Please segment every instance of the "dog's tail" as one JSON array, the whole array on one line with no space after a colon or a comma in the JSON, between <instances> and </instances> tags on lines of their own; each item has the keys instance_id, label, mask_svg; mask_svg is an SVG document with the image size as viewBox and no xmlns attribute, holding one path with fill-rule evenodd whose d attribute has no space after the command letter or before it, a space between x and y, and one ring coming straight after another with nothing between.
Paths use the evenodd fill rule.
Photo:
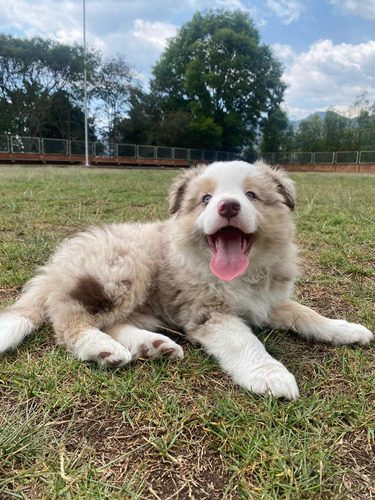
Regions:
<instances>
[{"instance_id":1,"label":"dog's tail","mask_svg":"<svg viewBox=\"0 0 375 500\"><path fill-rule=\"evenodd\" d=\"M36 330L45 322L45 304L47 295L46 278L42 273L30 280L25 287L20 298L12 305L0 313L0 354L9 349L17 347L25 338Z\"/></svg>"}]
</instances>

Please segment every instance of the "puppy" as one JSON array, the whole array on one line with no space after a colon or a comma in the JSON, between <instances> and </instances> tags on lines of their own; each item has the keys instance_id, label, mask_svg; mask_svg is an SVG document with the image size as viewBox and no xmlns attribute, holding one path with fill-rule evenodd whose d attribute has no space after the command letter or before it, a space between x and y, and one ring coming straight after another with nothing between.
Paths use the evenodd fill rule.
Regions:
<instances>
[{"instance_id":1,"label":"puppy","mask_svg":"<svg viewBox=\"0 0 375 500\"><path fill-rule=\"evenodd\" d=\"M20 299L0 315L0 352L16 347L24 338L46 322L52 323L58 345L62 344L79 359L111 366L123 365L138 357L158 358L163 355L172 358L183 358L182 348L167 337L154 332L161 326L183 330L189 338L203 345L206 351L217 359L224 370L243 388L258 394L270 393L277 397L296 399L299 394L295 378L283 365L268 354L260 341L252 332L250 325L294 331L307 340L337 344L357 343L366 345L372 338L372 332L360 325L325 318L308 308L290 300L297 271L297 251L293 241L295 229L292 216L295 200L294 184L284 173L261 163L251 164L236 161L193 168L184 172L171 187L169 198L171 218L165 221L146 224L120 224L91 228L62 243L50 260L26 285Z\"/></svg>"}]
</instances>

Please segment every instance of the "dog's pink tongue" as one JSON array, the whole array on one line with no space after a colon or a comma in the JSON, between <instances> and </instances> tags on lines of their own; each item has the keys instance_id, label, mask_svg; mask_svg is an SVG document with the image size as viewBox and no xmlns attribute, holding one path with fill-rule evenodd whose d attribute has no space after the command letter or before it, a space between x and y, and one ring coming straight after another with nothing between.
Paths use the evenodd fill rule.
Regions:
<instances>
[{"instance_id":1,"label":"dog's pink tongue","mask_svg":"<svg viewBox=\"0 0 375 500\"><path fill-rule=\"evenodd\" d=\"M219 278L226 281L230 281L234 279L244 272L248 266L249 262L248 259L242 250L241 234L237 231L233 232L228 232L222 231L216 236L215 241L216 252L210 263L211 271Z\"/></svg>"}]
</instances>

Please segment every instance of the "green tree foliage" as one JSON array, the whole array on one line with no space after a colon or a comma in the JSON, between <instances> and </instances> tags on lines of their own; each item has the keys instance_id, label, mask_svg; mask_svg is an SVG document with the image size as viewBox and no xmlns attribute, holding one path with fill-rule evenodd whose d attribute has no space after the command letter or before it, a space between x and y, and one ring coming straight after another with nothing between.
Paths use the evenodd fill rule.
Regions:
<instances>
[{"instance_id":1,"label":"green tree foliage","mask_svg":"<svg viewBox=\"0 0 375 500\"><path fill-rule=\"evenodd\" d=\"M241 11L232 12L218 10L195 14L192 21L183 25L177 36L170 40L159 62L154 66L151 90L155 97L163 114L163 119L167 120L171 112L183 111L189 115L190 121L182 146L198 146L197 137L202 141L207 133L210 145L229 150L254 144L257 130L264 116L279 107L285 87L281 80L282 70L280 64L275 60L269 47L261 44L259 34L248 14Z\"/></svg>"},{"instance_id":2,"label":"green tree foliage","mask_svg":"<svg viewBox=\"0 0 375 500\"><path fill-rule=\"evenodd\" d=\"M277 108L269 112L267 119L264 120L262 128L262 138L260 147L261 153L284 151L292 151L294 144L294 131L292 126L285 111L280 108Z\"/></svg>"},{"instance_id":3,"label":"green tree foliage","mask_svg":"<svg viewBox=\"0 0 375 500\"><path fill-rule=\"evenodd\" d=\"M349 119L339 114L333 110L328 110L323 120L323 127L321 145L321 151L335 151L356 149L354 143L354 138L355 134Z\"/></svg>"},{"instance_id":4,"label":"green tree foliage","mask_svg":"<svg viewBox=\"0 0 375 500\"><path fill-rule=\"evenodd\" d=\"M129 107L128 116L118 122L118 132L122 142L134 144L152 144L152 133L162 121L162 113L154 98L153 94L148 94L138 87L134 87L130 89L129 102Z\"/></svg>"},{"instance_id":5,"label":"green tree foliage","mask_svg":"<svg viewBox=\"0 0 375 500\"><path fill-rule=\"evenodd\" d=\"M120 142L120 137L118 127L120 119L124 115L128 108L131 90L135 83L134 73L123 55L117 54L116 56L107 58L103 60L98 73L94 93L98 100L97 112L103 117L106 124L102 131L102 135L107 137L112 142Z\"/></svg>"},{"instance_id":6,"label":"green tree foliage","mask_svg":"<svg viewBox=\"0 0 375 500\"><path fill-rule=\"evenodd\" d=\"M2 103L6 108L10 132L23 135L40 136L43 125L50 110L54 103L54 98L62 89L73 98L79 100L83 68L82 49L78 46L65 45L41 38L23 39L7 35L0 34L0 96ZM88 67L93 65L95 57L92 55L88 57Z\"/></svg>"},{"instance_id":7,"label":"green tree foliage","mask_svg":"<svg viewBox=\"0 0 375 500\"><path fill-rule=\"evenodd\" d=\"M352 107L351 114L356 116L355 123L355 127L357 130L357 150L375 150L375 102L371 103L366 91L358 96Z\"/></svg>"},{"instance_id":8,"label":"green tree foliage","mask_svg":"<svg viewBox=\"0 0 375 500\"><path fill-rule=\"evenodd\" d=\"M58 90L53 97L53 102L46 117L41 130L42 137L67 139L76 140L84 140L84 113L82 107L74 103L68 93L63 90ZM95 125L90 117L88 121L89 140L96 140Z\"/></svg>"},{"instance_id":9,"label":"green tree foliage","mask_svg":"<svg viewBox=\"0 0 375 500\"><path fill-rule=\"evenodd\" d=\"M305 120L301 121L296 132L295 137L295 149L301 151L315 152L323 150L323 124L322 120L318 114L314 114L309 118Z\"/></svg>"},{"instance_id":10,"label":"green tree foliage","mask_svg":"<svg viewBox=\"0 0 375 500\"><path fill-rule=\"evenodd\" d=\"M348 151L375 150L375 103L371 104L366 94L359 96L347 113L347 116L342 116L333 108L327 111L323 119L317 114L312 115L308 119L301 121L296 131L293 145L291 150L316 152L319 151Z\"/></svg>"}]
</instances>

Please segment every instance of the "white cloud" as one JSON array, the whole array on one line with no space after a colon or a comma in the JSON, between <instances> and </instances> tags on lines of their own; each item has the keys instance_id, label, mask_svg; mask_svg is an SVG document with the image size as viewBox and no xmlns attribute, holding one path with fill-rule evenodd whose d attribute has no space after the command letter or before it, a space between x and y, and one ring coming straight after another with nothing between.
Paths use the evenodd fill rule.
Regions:
<instances>
[{"instance_id":1,"label":"white cloud","mask_svg":"<svg viewBox=\"0 0 375 500\"><path fill-rule=\"evenodd\" d=\"M146 42L155 46L160 50L163 50L165 47L168 39L175 36L177 32L177 27L171 24L159 22L152 22L140 19L134 20L133 35L139 40Z\"/></svg>"},{"instance_id":2,"label":"white cloud","mask_svg":"<svg viewBox=\"0 0 375 500\"><path fill-rule=\"evenodd\" d=\"M331 40L321 40L311 45L308 52L293 55L291 49L286 46L276 47L276 53L283 54L289 62L284 75L284 79L288 86L285 96L285 103L290 110L294 107L294 111L300 108L319 109L331 106L350 106L355 100L357 96L365 91L368 92L370 100L375 100L375 41L354 45L342 43L335 46Z\"/></svg>"},{"instance_id":3,"label":"white cloud","mask_svg":"<svg viewBox=\"0 0 375 500\"><path fill-rule=\"evenodd\" d=\"M2 14L0 20L0 30L6 30L11 28L15 28L23 32L28 36L44 35L48 33L56 33L59 31L72 31L70 32L82 31L82 6L76 3L70 2L60 2L44 0L37 0L31 3L29 0L19 0L10 2L7 0L0 0L0 11ZM69 26L68 30L65 28Z\"/></svg>"},{"instance_id":4,"label":"white cloud","mask_svg":"<svg viewBox=\"0 0 375 500\"><path fill-rule=\"evenodd\" d=\"M253 20L255 24L259 27L263 27L268 23L264 15L264 11L253 5L246 5L239 0L216 0L216 5L220 8L227 10L238 10L249 13Z\"/></svg>"},{"instance_id":5,"label":"white cloud","mask_svg":"<svg viewBox=\"0 0 375 500\"><path fill-rule=\"evenodd\" d=\"M286 112L291 120L298 120L303 119L310 115L312 113L311 109L290 106L284 105L283 108Z\"/></svg>"},{"instance_id":6,"label":"white cloud","mask_svg":"<svg viewBox=\"0 0 375 500\"><path fill-rule=\"evenodd\" d=\"M366 19L375 19L375 0L329 0L329 3L334 6L336 11L342 14L347 15L351 15L360 16Z\"/></svg>"},{"instance_id":7,"label":"white cloud","mask_svg":"<svg viewBox=\"0 0 375 500\"><path fill-rule=\"evenodd\" d=\"M248 8L239 0L217 0L216 3L221 7L230 10L235 10L248 11Z\"/></svg>"},{"instance_id":8,"label":"white cloud","mask_svg":"<svg viewBox=\"0 0 375 500\"><path fill-rule=\"evenodd\" d=\"M152 68L165 46L166 40L176 34L177 27L161 20L167 11L170 14L181 7L171 0L161 0L157 2L150 0L108 0L104 2L97 0L87 0L86 5L86 36L88 45L100 50L107 54L124 53L131 64L143 74L142 80L146 82ZM0 0L0 31L11 32L17 31L28 37L36 36L47 37L63 43L83 43L83 23L82 0Z\"/></svg>"},{"instance_id":9,"label":"white cloud","mask_svg":"<svg viewBox=\"0 0 375 500\"><path fill-rule=\"evenodd\" d=\"M271 47L277 59L286 66L290 66L294 60L296 56L296 55L291 46L286 44L275 43Z\"/></svg>"},{"instance_id":10,"label":"white cloud","mask_svg":"<svg viewBox=\"0 0 375 500\"><path fill-rule=\"evenodd\" d=\"M276 16L280 18L282 23L288 25L293 22L298 20L301 14L305 9L304 5L300 1L296 0L267 0L267 6L273 11Z\"/></svg>"}]
</instances>

